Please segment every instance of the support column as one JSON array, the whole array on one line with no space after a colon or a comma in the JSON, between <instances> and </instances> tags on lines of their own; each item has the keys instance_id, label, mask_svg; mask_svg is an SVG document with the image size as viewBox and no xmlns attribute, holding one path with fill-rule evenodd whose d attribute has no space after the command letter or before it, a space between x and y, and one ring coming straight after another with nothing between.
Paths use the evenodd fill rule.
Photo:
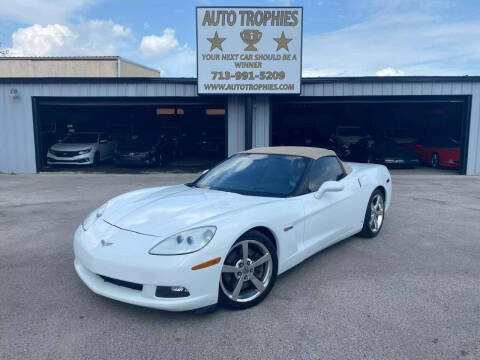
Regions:
<instances>
[{"instance_id":1,"label":"support column","mask_svg":"<svg viewBox=\"0 0 480 360\"><path fill-rule=\"evenodd\" d=\"M227 125L227 134L228 156L230 156L240 151L245 150L245 104L243 96L233 95L228 96Z\"/></svg>"},{"instance_id":2,"label":"support column","mask_svg":"<svg viewBox=\"0 0 480 360\"><path fill-rule=\"evenodd\" d=\"M252 131L253 127L253 99L252 95L246 95L245 98L245 150L248 150L252 148L252 139L253 135Z\"/></svg>"}]
</instances>

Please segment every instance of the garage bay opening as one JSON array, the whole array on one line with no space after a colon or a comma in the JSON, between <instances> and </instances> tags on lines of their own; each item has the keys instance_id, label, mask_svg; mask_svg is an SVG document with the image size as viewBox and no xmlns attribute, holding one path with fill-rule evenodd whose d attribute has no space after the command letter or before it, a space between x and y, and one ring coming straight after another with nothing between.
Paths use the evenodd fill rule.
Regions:
<instances>
[{"instance_id":1,"label":"garage bay opening","mask_svg":"<svg viewBox=\"0 0 480 360\"><path fill-rule=\"evenodd\" d=\"M158 98L138 99L82 99L50 98L34 99L38 167L43 171L93 171L98 172L179 171L198 172L209 168L226 157L227 142L226 133L226 105L224 97L206 98L191 98L181 99L177 98L172 99Z\"/></svg>"},{"instance_id":2,"label":"garage bay opening","mask_svg":"<svg viewBox=\"0 0 480 360\"><path fill-rule=\"evenodd\" d=\"M285 145L312 146L333 149L343 160L348 161L383 164L390 168L401 169L416 169L407 173L465 173L466 167L467 141L469 110L469 98L460 96L388 97L368 97L322 98L308 97L296 98L288 97L276 99L272 107L272 135L271 142L272 146Z\"/></svg>"}]
</instances>

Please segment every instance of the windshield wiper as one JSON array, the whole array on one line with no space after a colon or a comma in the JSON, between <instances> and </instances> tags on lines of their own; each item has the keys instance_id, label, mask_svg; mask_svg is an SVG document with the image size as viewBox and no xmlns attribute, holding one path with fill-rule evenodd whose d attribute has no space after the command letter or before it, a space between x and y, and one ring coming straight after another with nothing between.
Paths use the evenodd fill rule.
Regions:
<instances>
[{"instance_id":1,"label":"windshield wiper","mask_svg":"<svg viewBox=\"0 0 480 360\"><path fill-rule=\"evenodd\" d=\"M191 187L192 188L207 189L211 189L211 187L207 186L199 186L195 183L188 183L184 185Z\"/></svg>"}]
</instances>

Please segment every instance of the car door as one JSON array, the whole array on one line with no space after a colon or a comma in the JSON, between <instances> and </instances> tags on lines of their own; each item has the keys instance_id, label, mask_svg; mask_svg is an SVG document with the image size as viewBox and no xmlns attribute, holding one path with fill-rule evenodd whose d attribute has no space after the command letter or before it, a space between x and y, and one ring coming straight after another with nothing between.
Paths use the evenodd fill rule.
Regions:
<instances>
[{"instance_id":1,"label":"car door","mask_svg":"<svg viewBox=\"0 0 480 360\"><path fill-rule=\"evenodd\" d=\"M110 158L113 154L113 146L114 144L110 136L104 133L100 134L99 142L100 156L101 160L104 160Z\"/></svg>"},{"instance_id":2,"label":"car door","mask_svg":"<svg viewBox=\"0 0 480 360\"><path fill-rule=\"evenodd\" d=\"M106 135L107 141L107 153L108 158L114 157L113 156L113 154L115 150L117 143L117 142L112 135L108 134Z\"/></svg>"},{"instance_id":3,"label":"car door","mask_svg":"<svg viewBox=\"0 0 480 360\"><path fill-rule=\"evenodd\" d=\"M365 209L361 209L360 200L360 184L357 177L351 174L347 175L343 167L337 158L333 156L319 158L312 165L308 176L308 193L301 196L305 212L304 233L304 243L305 255L308 256L360 230ZM320 186L327 181L337 181L343 186L343 190L335 192L327 192L318 198L315 195Z\"/></svg>"}]
</instances>

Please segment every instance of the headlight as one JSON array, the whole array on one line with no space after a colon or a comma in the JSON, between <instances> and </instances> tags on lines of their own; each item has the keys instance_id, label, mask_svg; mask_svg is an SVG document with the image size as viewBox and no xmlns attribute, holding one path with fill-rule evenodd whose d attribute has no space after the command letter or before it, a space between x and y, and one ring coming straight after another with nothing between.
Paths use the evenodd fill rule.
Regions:
<instances>
[{"instance_id":1,"label":"headlight","mask_svg":"<svg viewBox=\"0 0 480 360\"><path fill-rule=\"evenodd\" d=\"M97 220L103 216L104 211L108 208L109 202L107 202L88 215L82 223L82 227L84 231L87 231Z\"/></svg>"},{"instance_id":2,"label":"headlight","mask_svg":"<svg viewBox=\"0 0 480 360\"><path fill-rule=\"evenodd\" d=\"M89 149L82 150L77 153L80 155L86 154L90 152L91 152L92 149L91 148L87 148Z\"/></svg>"},{"instance_id":3,"label":"headlight","mask_svg":"<svg viewBox=\"0 0 480 360\"><path fill-rule=\"evenodd\" d=\"M157 255L178 255L192 253L201 249L207 245L215 235L216 230L216 226L206 226L187 230L169 237L161 241L150 250L148 254Z\"/></svg>"}]
</instances>

